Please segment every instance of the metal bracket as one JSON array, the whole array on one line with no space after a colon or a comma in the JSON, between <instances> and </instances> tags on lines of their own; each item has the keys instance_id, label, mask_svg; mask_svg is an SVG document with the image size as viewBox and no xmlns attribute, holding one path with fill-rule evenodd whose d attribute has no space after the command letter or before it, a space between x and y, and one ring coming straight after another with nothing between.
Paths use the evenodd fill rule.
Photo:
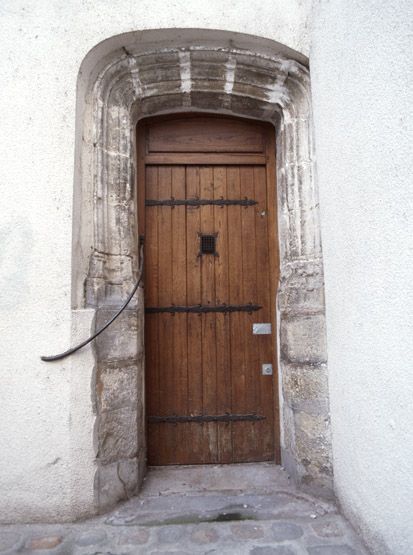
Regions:
<instances>
[{"instance_id":1,"label":"metal bracket","mask_svg":"<svg viewBox=\"0 0 413 555\"><path fill-rule=\"evenodd\" d=\"M149 199L145 200L145 206L192 206L196 207L209 205L220 206L229 206L233 205L244 206L250 206L258 204L258 202L252 199L245 198L243 199L202 199L198 198L190 199L176 199L172 197L171 199L155 200L157 199Z\"/></svg>"},{"instance_id":2,"label":"metal bracket","mask_svg":"<svg viewBox=\"0 0 413 555\"><path fill-rule=\"evenodd\" d=\"M262 306L253 304L239 305L228 305L225 304L221 305L205 305L183 306L150 307L145 308L145 313L217 313L247 312L250 313L260 310Z\"/></svg>"},{"instance_id":3,"label":"metal bracket","mask_svg":"<svg viewBox=\"0 0 413 555\"><path fill-rule=\"evenodd\" d=\"M269 376L273 375L273 368L272 364L266 363L264 364L262 364L262 375Z\"/></svg>"},{"instance_id":4,"label":"metal bracket","mask_svg":"<svg viewBox=\"0 0 413 555\"><path fill-rule=\"evenodd\" d=\"M253 326L253 334L256 335L268 335L272 333L272 328L271 323L254 323Z\"/></svg>"},{"instance_id":5,"label":"metal bracket","mask_svg":"<svg viewBox=\"0 0 413 555\"><path fill-rule=\"evenodd\" d=\"M222 415L181 415L159 416L148 416L148 422L153 423L188 423L193 422L197 423L212 422L222 422L245 421L260 421L266 419L265 416L254 414L231 414L227 413Z\"/></svg>"}]
</instances>

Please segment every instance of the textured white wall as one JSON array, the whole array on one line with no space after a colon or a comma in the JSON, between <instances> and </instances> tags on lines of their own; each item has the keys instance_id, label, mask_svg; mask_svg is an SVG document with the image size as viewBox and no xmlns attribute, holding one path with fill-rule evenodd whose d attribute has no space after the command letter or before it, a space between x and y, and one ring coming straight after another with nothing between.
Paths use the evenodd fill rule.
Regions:
<instances>
[{"instance_id":1,"label":"textured white wall","mask_svg":"<svg viewBox=\"0 0 413 555\"><path fill-rule=\"evenodd\" d=\"M65 519L89 509L93 494L91 372L91 356L87 351L61 364L41 364L38 355L59 352L90 330L90 312L78 311L71 322L70 304L73 165L76 78L81 61L92 46L113 35L137 29L169 27L215 28L249 33L279 41L303 53L309 54L309 1L264 0L257 4L246 0L224 3L218 0L203 1L47 0L29 1L3 0L0 4L2 65L0 147L2 154L0 240L0 349L2 378L0 412L0 519ZM411 168L412 120L408 118L412 92L411 30L412 0L316 1L311 62L327 292L328 340L336 490L345 509L363 529L380 554L385 543L394 555L409 554L413 545L412 436L413 408L412 351L412 201Z\"/></svg>"},{"instance_id":2,"label":"textured white wall","mask_svg":"<svg viewBox=\"0 0 413 555\"><path fill-rule=\"evenodd\" d=\"M355 524L362 528L376 554L410 555L413 550L413 385L412 369L413 349L413 214L412 155L413 133L413 64L412 60L413 4L410 0L347 0L316 3L313 42L310 60L313 94L323 242L326 280L328 346L335 483L340 502Z\"/></svg>"},{"instance_id":3,"label":"textured white wall","mask_svg":"<svg viewBox=\"0 0 413 555\"><path fill-rule=\"evenodd\" d=\"M225 2L218 0L53 0L2 0L0 4L1 32L0 103L1 107L0 150L2 154L0 240L0 360L2 374L0 412L0 520L60 519L78 516L90 508L93 495L93 427L91 392L91 353L87 350L61 363L40 363L39 355L60 352L81 337L87 336L91 325L89 312L75 311L72 323L70 306L72 214L76 80L80 65L87 52L99 42L111 36L132 30L168 27L186 27L220 29L253 34L275 40L305 54L309 52L309 32L307 25L311 0L261 0L258 5L248 0Z\"/></svg>"}]
</instances>

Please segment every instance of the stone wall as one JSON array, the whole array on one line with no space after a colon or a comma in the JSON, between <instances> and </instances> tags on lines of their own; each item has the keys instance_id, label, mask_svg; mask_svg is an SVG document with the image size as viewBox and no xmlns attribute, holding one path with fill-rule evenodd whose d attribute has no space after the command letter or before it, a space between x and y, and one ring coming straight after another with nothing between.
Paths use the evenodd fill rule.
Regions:
<instances>
[{"instance_id":1,"label":"stone wall","mask_svg":"<svg viewBox=\"0 0 413 555\"><path fill-rule=\"evenodd\" d=\"M100 511L112 505L118 499L128 498L138 489L145 474L146 453L145 448L144 375L144 350L142 342L142 324L141 311L132 308L124 311L117 319L96 341L96 367L95 398L96 422L95 433L97 468L95 480L96 503ZM102 327L117 311L110 308L102 307L96 310L96 329Z\"/></svg>"}]
</instances>

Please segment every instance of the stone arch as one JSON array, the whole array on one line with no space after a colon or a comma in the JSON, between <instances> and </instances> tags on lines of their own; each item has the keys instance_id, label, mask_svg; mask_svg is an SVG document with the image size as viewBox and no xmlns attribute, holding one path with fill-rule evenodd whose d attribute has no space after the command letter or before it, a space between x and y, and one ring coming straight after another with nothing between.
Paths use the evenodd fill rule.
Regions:
<instances>
[{"instance_id":1,"label":"stone arch","mask_svg":"<svg viewBox=\"0 0 413 555\"><path fill-rule=\"evenodd\" d=\"M298 483L307 489L330 496L332 489L332 471L327 379L323 269L312 135L310 83L306 60L299 54L270 40L222 31L172 29L129 33L111 38L98 45L86 57L80 70L78 92L76 165L74 211L73 309L92 308L95 312L94 326L99 326L119 307L131 289L137 273L137 241L135 127L138 120L146 116L191 111L221 113L272 122L276 128L278 208L281 276L278 293L279 338L282 457L283 464ZM96 509L101 510L137 491L145 473L143 301L141 293L111 328L96 341L94 377L92 387L96 413L95 437L96 459L95 495Z\"/></svg>"}]
</instances>

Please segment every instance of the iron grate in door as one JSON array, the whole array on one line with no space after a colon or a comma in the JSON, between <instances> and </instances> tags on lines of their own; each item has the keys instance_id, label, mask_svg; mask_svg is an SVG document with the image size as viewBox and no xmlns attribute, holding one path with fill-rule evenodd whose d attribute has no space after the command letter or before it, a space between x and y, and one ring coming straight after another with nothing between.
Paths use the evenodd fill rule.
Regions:
<instances>
[{"instance_id":1,"label":"iron grate in door","mask_svg":"<svg viewBox=\"0 0 413 555\"><path fill-rule=\"evenodd\" d=\"M215 256L217 256L216 248L216 244L217 234L200 234L200 255L211 254Z\"/></svg>"}]
</instances>

